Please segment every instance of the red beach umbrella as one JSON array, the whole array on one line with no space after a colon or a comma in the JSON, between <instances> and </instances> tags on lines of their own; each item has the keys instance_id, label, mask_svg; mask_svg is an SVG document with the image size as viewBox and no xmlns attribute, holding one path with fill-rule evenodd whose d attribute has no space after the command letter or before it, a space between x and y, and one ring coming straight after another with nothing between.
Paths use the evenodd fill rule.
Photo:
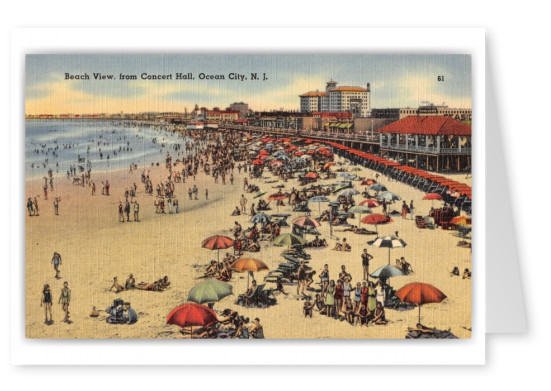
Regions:
<instances>
[{"instance_id":1,"label":"red beach umbrella","mask_svg":"<svg viewBox=\"0 0 551 391\"><path fill-rule=\"evenodd\" d=\"M432 202L432 206L434 206L434 200L443 200L443 198L440 194L436 193L429 193L423 197L423 200L431 200Z\"/></svg>"},{"instance_id":2,"label":"red beach umbrella","mask_svg":"<svg viewBox=\"0 0 551 391\"><path fill-rule=\"evenodd\" d=\"M287 198L289 197L285 194L280 192L279 193L275 193L269 196L268 199L269 200L282 200Z\"/></svg>"},{"instance_id":3,"label":"red beach umbrella","mask_svg":"<svg viewBox=\"0 0 551 391\"><path fill-rule=\"evenodd\" d=\"M311 179L317 179L319 176L320 175L314 172L309 172L303 177Z\"/></svg>"},{"instance_id":4,"label":"red beach umbrella","mask_svg":"<svg viewBox=\"0 0 551 391\"><path fill-rule=\"evenodd\" d=\"M218 321L217 317L215 312L209 308L200 304L192 303L186 303L175 308L170 312L166 319L166 324L173 324L182 327L191 327L191 337L192 335L192 326L200 326L204 327L209 325Z\"/></svg>"},{"instance_id":5,"label":"red beach umbrella","mask_svg":"<svg viewBox=\"0 0 551 391\"><path fill-rule=\"evenodd\" d=\"M374 199L368 199L363 201L358 205L368 206L366 207L372 208L380 206L380 202L378 200Z\"/></svg>"},{"instance_id":6,"label":"red beach umbrella","mask_svg":"<svg viewBox=\"0 0 551 391\"><path fill-rule=\"evenodd\" d=\"M373 179L366 179L364 180L359 184L363 186L365 185L369 185L367 186L377 183L377 181Z\"/></svg>"},{"instance_id":7,"label":"red beach umbrella","mask_svg":"<svg viewBox=\"0 0 551 391\"><path fill-rule=\"evenodd\" d=\"M254 165L262 165L265 163L262 160L258 159L255 160L251 163Z\"/></svg>"},{"instance_id":8,"label":"red beach umbrella","mask_svg":"<svg viewBox=\"0 0 551 391\"><path fill-rule=\"evenodd\" d=\"M396 292L396 296L403 302L413 304L419 306L419 324L420 322L420 311L421 305L429 303L440 303L448 297L437 288L429 284L417 282L411 283L401 288Z\"/></svg>"},{"instance_id":9,"label":"red beach umbrella","mask_svg":"<svg viewBox=\"0 0 551 391\"><path fill-rule=\"evenodd\" d=\"M377 226L382 224L386 224L394 221L389 217L382 214L370 214L372 215L368 215L361 220L362 223L370 225L375 225L377 234L378 234L378 231Z\"/></svg>"},{"instance_id":10,"label":"red beach umbrella","mask_svg":"<svg viewBox=\"0 0 551 391\"><path fill-rule=\"evenodd\" d=\"M218 262L219 260L219 249L227 249L234 246L234 240L226 236L218 235L214 235L202 241L202 247L212 250L218 250Z\"/></svg>"}]
</instances>

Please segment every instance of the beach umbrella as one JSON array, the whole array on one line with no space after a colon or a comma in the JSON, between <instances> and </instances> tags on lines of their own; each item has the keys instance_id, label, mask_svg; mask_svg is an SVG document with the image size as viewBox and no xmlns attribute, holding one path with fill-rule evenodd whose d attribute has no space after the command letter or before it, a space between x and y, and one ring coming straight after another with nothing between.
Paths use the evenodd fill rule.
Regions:
<instances>
[{"instance_id":1,"label":"beach umbrella","mask_svg":"<svg viewBox=\"0 0 551 391\"><path fill-rule=\"evenodd\" d=\"M256 198L260 197L265 194L266 194L266 192L258 191L259 192L255 193L254 198Z\"/></svg>"},{"instance_id":2,"label":"beach umbrella","mask_svg":"<svg viewBox=\"0 0 551 391\"><path fill-rule=\"evenodd\" d=\"M302 245L306 244L306 240L297 235L289 233L285 233L285 234L280 235L274 239L273 243L276 245L285 245L289 248L292 246L298 245Z\"/></svg>"},{"instance_id":3,"label":"beach umbrella","mask_svg":"<svg viewBox=\"0 0 551 391\"><path fill-rule=\"evenodd\" d=\"M234 246L234 240L226 236L218 235L214 235L202 241L202 247L212 250L218 250L218 263L219 261L219 249L226 249Z\"/></svg>"},{"instance_id":4,"label":"beach umbrella","mask_svg":"<svg viewBox=\"0 0 551 391\"><path fill-rule=\"evenodd\" d=\"M366 185L367 186L373 185L373 184L377 183L377 181L373 179L367 179L363 180L360 184L362 186Z\"/></svg>"},{"instance_id":5,"label":"beach umbrella","mask_svg":"<svg viewBox=\"0 0 551 391\"><path fill-rule=\"evenodd\" d=\"M355 178L356 176L352 174L350 174L346 172L342 172L337 175L337 177L351 179Z\"/></svg>"},{"instance_id":6,"label":"beach umbrella","mask_svg":"<svg viewBox=\"0 0 551 391\"><path fill-rule=\"evenodd\" d=\"M369 189L374 191L376 192L387 191L387 188L383 185L379 183L374 183L373 185L369 186Z\"/></svg>"},{"instance_id":7,"label":"beach umbrella","mask_svg":"<svg viewBox=\"0 0 551 391\"><path fill-rule=\"evenodd\" d=\"M317 220L316 220L306 216L302 216L297 218L292 221L293 225L295 225L301 227L313 227L313 228L322 226L321 225Z\"/></svg>"},{"instance_id":8,"label":"beach umbrella","mask_svg":"<svg viewBox=\"0 0 551 391\"><path fill-rule=\"evenodd\" d=\"M359 194L361 193L357 190L353 188L348 188L350 189L345 189L341 191L339 195L347 197L352 196L354 196Z\"/></svg>"},{"instance_id":9,"label":"beach umbrella","mask_svg":"<svg viewBox=\"0 0 551 391\"><path fill-rule=\"evenodd\" d=\"M389 217L382 214L372 214L365 217L361 220L362 223L370 225L375 225L377 233L378 233L377 225L386 224L394 221Z\"/></svg>"},{"instance_id":10,"label":"beach umbrella","mask_svg":"<svg viewBox=\"0 0 551 391\"><path fill-rule=\"evenodd\" d=\"M234 270L240 273L245 272L258 272L264 270L269 270L269 268L263 261L251 258L240 258L233 263L230 267L230 269ZM249 287L249 274L247 274L247 290Z\"/></svg>"},{"instance_id":11,"label":"beach umbrella","mask_svg":"<svg viewBox=\"0 0 551 391\"><path fill-rule=\"evenodd\" d=\"M252 164L255 165L262 165L265 163L260 159L255 159L257 160L253 160Z\"/></svg>"},{"instance_id":12,"label":"beach umbrella","mask_svg":"<svg viewBox=\"0 0 551 391\"><path fill-rule=\"evenodd\" d=\"M405 276L405 275L402 270L394 266L388 265L387 265L378 269L370 275L371 277L380 279L381 280L386 284L386 280L389 278L394 277Z\"/></svg>"},{"instance_id":13,"label":"beach umbrella","mask_svg":"<svg viewBox=\"0 0 551 391\"><path fill-rule=\"evenodd\" d=\"M233 288L230 284L220 281L215 278L210 278L198 284L192 288L189 292L188 297L188 301L194 302L199 304L210 303L216 302L233 293Z\"/></svg>"},{"instance_id":14,"label":"beach umbrella","mask_svg":"<svg viewBox=\"0 0 551 391\"><path fill-rule=\"evenodd\" d=\"M347 210L348 213L355 214L359 214L358 221L358 227L359 225L360 221L362 213L363 214L372 214L372 211L366 206L360 205L356 205Z\"/></svg>"},{"instance_id":15,"label":"beach umbrella","mask_svg":"<svg viewBox=\"0 0 551 391\"><path fill-rule=\"evenodd\" d=\"M449 223L455 225L471 225L471 224L467 222L467 217L463 216L457 216L453 218L452 218Z\"/></svg>"},{"instance_id":16,"label":"beach umbrella","mask_svg":"<svg viewBox=\"0 0 551 391\"><path fill-rule=\"evenodd\" d=\"M318 203L319 211L321 215L321 203L327 203L331 201L327 198L323 196L315 196L311 198L310 198L308 202Z\"/></svg>"},{"instance_id":17,"label":"beach umbrella","mask_svg":"<svg viewBox=\"0 0 551 391\"><path fill-rule=\"evenodd\" d=\"M403 302L413 304L419 306L419 314L418 323L420 323L420 313L421 305L429 303L440 303L448 297L437 288L429 284L416 282L405 285L396 292L396 296Z\"/></svg>"},{"instance_id":18,"label":"beach umbrella","mask_svg":"<svg viewBox=\"0 0 551 391\"><path fill-rule=\"evenodd\" d=\"M289 196L281 192L280 192L272 194L268 198L268 200L275 200L278 212L279 212L279 202L276 202L287 198Z\"/></svg>"},{"instance_id":19,"label":"beach umbrella","mask_svg":"<svg viewBox=\"0 0 551 391\"><path fill-rule=\"evenodd\" d=\"M318 174L314 172L309 172L303 176L306 178L312 179L316 179L319 178L319 174Z\"/></svg>"},{"instance_id":20,"label":"beach umbrella","mask_svg":"<svg viewBox=\"0 0 551 391\"><path fill-rule=\"evenodd\" d=\"M421 199L426 200L430 200L432 201L432 205L434 208L434 200L443 200L443 198L440 194L436 193L430 193L426 195Z\"/></svg>"},{"instance_id":21,"label":"beach umbrella","mask_svg":"<svg viewBox=\"0 0 551 391\"><path fill-rule=\"evenodd\" d=\"M402 239L391 236L387 236L383 237L379 237L367 243L375 247L384 248L389 248L388 255L388 265L390 265L390 250L396 248L403 248L407 246L407 245Z\"/></svg>"},{"instance_id":22,"label":"beach umbrella","mask_svg":"<svg viewBox=\"0 0 551 391\"><path fill-rule=\"evenodd\" d=\"M173 324L182 327L190 327L191 331L190 335L193 336L192 331L192 326L200 326L204 327L209 325L218 321L217 317L215 312L209 308L200 304L194 303L186 303L175 308L170 312L166 319L166 324Z\"/></svg>"},{"instance_id":23,"label":"beach umbrella","mask_svg":"<svg viewBox=\"0 0 551 391\"><path fill-rule=\"evenodd\" d=\"M326 170L332 166L335 165L335 162L329 162L325 164L323 168L325 169L323 170Z\"/></svg>"},{"instance_id":24,"label":"beach umbrella","mask_svg":"<svg viewBox=\"0 0 551 391\"><path fill-rule=\"evenodd\" d=\"M397 201L401 200L401 197L396 194L389 191L385 191L379 195L378 198L380 200L386 200L390 202Z\"/></svg>"},{"instance_id":25,"label":"beach umbrella","mask_svg":"<svg viewBox=\"0 0 551 391\"><path fill-rule=\"evenodd\" d=\"M368 199L363 201L358 205L366 206L370 208L372 208L380 206L381 203L378 201L374 199Z\"/></svg>"},{"instance_id":26,"label":"beach umbrella","mask_svg":"<svg viewBox=\"0 0 551 391\"><path fill-rule=\"evenodd\" d=\"M262 212L260 212L251 218L250 222L263 224L271 221L271 217L268 215Z\"/></svg>"}]
</instances>

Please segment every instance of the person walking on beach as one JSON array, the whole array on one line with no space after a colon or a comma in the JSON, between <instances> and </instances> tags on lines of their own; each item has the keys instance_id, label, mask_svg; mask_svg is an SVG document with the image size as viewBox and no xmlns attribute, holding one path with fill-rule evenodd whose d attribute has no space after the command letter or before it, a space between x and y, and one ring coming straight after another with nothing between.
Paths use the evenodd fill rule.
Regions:
<instances>
[{"instance_id":1,"label":"person walking on beach","mask_svg":"<svg viewBox=\"0 0 551 391\"><path fill-rule=\"evenodd\" d=\"M119 222L124 222L124 209L122 203L123 202L119 202L118 211L119 218Z\"/></svg>"},{"instance_id":2,"label":"person walking on beach","mask_svg":"<svg viewBox=\"0 0 551 391\"><path fill-rule=\"evenodd\" d=\"M167 202L168 206L169 214L172 214L172 200L170 197Z\"/></svg>"},{"instance_id":3,"label":"person walking on beach","mask_svg":"<svg viewBox=\"0 0 551 391\"><path fill-rule=\"evenodd\" d=\"M61 199L60 197L56 197L54 200L54 211L55 215L59 215L59 202Z\"/></svg>"},{"instance_id":4,"label":"person walking on beach","mask_svg":"<svg viewBox=\"0 0 551 391\"><path fill-rule=\"evenodd\" d=\"M243 190L247 190L248 186L248 182L247 178L244 178L244 183Z\"/></svg>"},{"instance_id":5,"label":"person walking on beach","mask_svg":"<svg viewBox=\"0 0 551 391\"><path fill-rule=\"evenodd\" d=\"M48 200L47 195L48 197L48 189L47 185L44 185L43 189L44 195L44 199L47 200Z\"/></svg>"},{"instance_id":6,"label":"person walking on beach","mask_svg":"<svg viewBox=\"0 0 551 391\"><path fill-rule=\"evenodd\" d=\"M134 213L133 218L134 216L134 221L139 222L139 203L136 201L134 201L134 208L133 206Z\"/></svg>"},{"instance_id":7,"label":"person walking on beach","mask_svg":"<svg viewBox=\"0 0 551 391\"><path fill-rule=\"evenodd\" d=\"M175 213L178 214L179 212L179 208L178 199L175 197L172 202L175 209Z\"/></svg>"},{"instance_id":8,"label":"person walking on beach","mask_svg":"<svg viewBox=\"0 0 551 391\"><path fill-rule=\"evenodd\" d=\"M51 290L48 284L45 284L42 293L41 304L41 308L43 305L45 312L45 323L50 326L53 322L51 307L52 307L52 297ZM48 314L50 315L50 319L48 321Z\"/></svg>"},{"instance_id":9,"label":"person walking on beach","mask_svg":"<svg viewBox=\"0 0 551 391\"><path fill-rule=\"evenodd\" d=\"M57 279L61 278L60 277L60 271L59 267L62 263L62 260L60 255L58 252L54 252L53 257L51 261L51 264L53 264L55 272L56 272L55 277Z\"/></svg>"},{"instance_id":10,"label":"person walking on beach","mask_svg":"<svg viewBox=\"0 0 551 391\"><path fill-rule=\"evenodd\" d=\"M411 216L412 221L414 218L414 207L413 200L410 201L409 209Z\"/></svg>"},{"instance_id":11,"label":"person walking on beach","mask_svg":"<svg viewBox=\"0 0 551 391\"><path fill-rule=\"evenodd\" d=\"M62 304L62 308L65 314L64 322L69 323L70 323L69 318L69 308L71 297L71 291L68 287L68 283L69 282L65 281L61 290L61 293L58 302L58 304Z\"/></svg>"},{"instance_id":12,"label":"person walking on beach","mask_svg":"<svg viewBox=\"0 0 551 391\"><path fill-rule=\"evenodd\" d=\"M208 199L208 188L205 189L205 195L207 201Z\"/></svg>"},{"instance_id":13,"label":"person walking on beach","mask_svg":"<svg viewBox=\"0 0 551 391\"><path fill-rule=\"evenodd\" d=\"M155 213L156 211L157 215L160 211L160 203L159 198L157 195L154 202L155 209Z\"/></svg>"},{"instance_id":14,"label":"person walking on beach","mask_svg":"<svg viewBox=\"0 0 551 391\"><path fill-rule=\"evenodd\" d=\"M244 196L243 193L240 200L241 210L242 214L246 214L246 205L248 201L247 200Z\"/></svg>"},{"instance_id":15,"label":"person walking on beach","mask_svg":"<svg viewBox=\"0 0 551 391\"><path fill-rule=\"evenodd\" d=\"M34 203L33 201L34 209L34 214L35 216L39 216L39 209L37 199L37 197L34 197Z\"/></svg>"},{"instance_id":16,"label":"person walking on beach","mask_svg":"<svg viewBox=\"0 0 551 391\"><path fill-rule=\"evenodd\" d=\"M234 177L232 172L230 175L230 182L232 186L234 183Z\"/></svg>"},{"instance_id":17,"label":"person walking on beach","mask_svg":"<svg viewBox=\"0 0 551 391\"><path fill-rule=\"evenodd\" d=\"M188 188L188 192L189 200L192 200L192 195L193 193L191 188Z\"/></svg>"},{"instance_id":18,"label":"person walking on beach","mask_svg":"<svg viewBox=\"0 0 551 391\"><path fill-rule=\"evenodd\" d=\"M194 199L197 200L198 200L198 189L196 185L194 185L193 189Z\"/></svg>"},{"instance_id":19,"label":"person walking on beach","mask_svg":"<svg viewBox=\"0 0 551 391\"><path fill-rule=\"evenodd\" d=\"M107 194L105 192L105 184L102 180L102 195L103 195Z\"/></svg>"},{"instance_id":20,"label":"person walking on beach","mask_svg":"<svg viewBox=\"0 0 551 391\"><path fill-rule=\"evenodd\" d=\"M109 192L110 186L109 181L106 180L105 187L107 197L108 196L110 195Z\"/></svg>"}]
</instances>

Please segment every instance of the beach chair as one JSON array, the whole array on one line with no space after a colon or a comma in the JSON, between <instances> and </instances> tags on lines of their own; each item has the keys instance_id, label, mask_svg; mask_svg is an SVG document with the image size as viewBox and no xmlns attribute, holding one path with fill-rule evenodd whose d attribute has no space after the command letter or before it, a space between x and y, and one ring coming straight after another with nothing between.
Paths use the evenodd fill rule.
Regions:
<instances>
[{"instance_id":1,"label":"beach chair","mask_svg":"<svg viewBox=\"0 0 551 391\"><path fill-rule=\"evenodd\" d=\"M424 218L425 217L419 216L415 216L415 221L417 228L424 229L428 228L427 227L427 224Z\"/></svg>"},{"instance_id":2,"label":"beach chair","mask_svg":"<svg viewBox=\"0 0 551 391\"><path fill-rule=\"evenodd\" d=\"M470 238L471 228L470 226L466 226L460 225L456 227L457 229L457 233L453 235L462 238Z\"/></svg>"},{"instance_id":3,"label":"beach chair","mask_svg":"<svg viewBox=\"0 0 551 391\"><path fill-rule=\"evenodd\" d=\"M424 219L426 223L427 228L431 229L435 229L436 227L435 223L433 218L429 216L425 216Z\"/></svg>"},{"instance_id":4,"label":"beach chair","mask_svg":"<svg viewBox=\"0 0 551 391\"><path fill-rule=\"evenodd\" d=\"M248 307L250 306L250 304L258 300L258 296L263 289L265 285L266 284L262 284L257 286L255 290L250 294L249 295L245 294L240 294L236 303L236 304Z\"/></svg>"}]
</instances>

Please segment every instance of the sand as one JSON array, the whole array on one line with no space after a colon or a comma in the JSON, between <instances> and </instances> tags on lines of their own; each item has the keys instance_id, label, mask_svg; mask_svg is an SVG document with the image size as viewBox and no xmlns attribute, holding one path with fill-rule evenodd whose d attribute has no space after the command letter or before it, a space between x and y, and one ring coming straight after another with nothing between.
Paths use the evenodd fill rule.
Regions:
<instances>
[{"instance_id":1,"label":"sand","mask_svg":"<svg viewBox=\"0 0 551 391\"><path fill-rule=\"evenodd\" d=\"M30 338L175 338L179 336L179 327L165 324L166 315L175 307L186 302L188 291L201 280L197 280L211 259L216 259L216 252L201 248L201 241L208 236L219 234L231 236L230 228L237 219L246 230L251 216L230 216L242 193L244 173L239 174L236 168L234 185L215 184L213 178L200 173L197 179L175 184L180 207L180 214L155 214L154 197L144 194L144 187L140 179L141 171L92 172L92 180L96 181L97 193L93 197L89 188L74 185L62 175L54 175L54 190L47 201L39 197L40 217L26 217L26 336ZM412 282L424 282L436 286L449 297L443 303L423 305L421 312L423 325L450 330L459 338L469 338L471 325L471 281L449 275L454 266L471 269L471 251L457 246L458 239L452 231L417 229L413 220L397 216L392 223L378 227L380 236L396 232L409 246L391 251L391 264L402 255L412 264L415 274L391 279L390 284L396 289ZM285 286L289 295L277 295L277 305L264 309L240 307L234 303L238 294L246 291L247 275L234 273L232 283L235 295L224 298L213 307L217 311L230 308L251 319L260 318L266 338L404 338L408 327L417 324L418 311L385 311L389 325L363 327L355 326L314 313L313 319L305 318L302 311L303 302L296 294L296 285ZM331 251L336 241L331 238L329 248L306 250L313 256L309 264L316 272L315 284L325 263L329 264L330 278L336 280L341 265L346 265L355 285L363 274L360 255L363 248L376 257L371 261L370 272L388 263L388 249L373 248L365 243L375 236L356 235L350 232L334 232L341 238L346 237L353 250L349 253ZM130 302L139 315L139 321L133 325L110 325L105 322L105 312L98 318L88 317L93 305L102 311L118 297ZM151 282L167 275L172 283L164 293L135 290L116 293L108 291L115 275L122 284L131 272L138 281ZM124 201L124 190L136 182L138 186L137 199L140 204L140 222L118 223L118 201ZM427 215L432 203L421 199L426 194L399 182L389 181L382 177L379 181L407 201L414 200L416 215ZM262 241L262 252L245 254L264 261L272 270L284 259L279 255L283 249ZM44 312L40 305L42 287L47 283L51 285L53 296L53 325L44 324ZM63 281L67 281L72 292L70 324L62 322L64 313L57 301ZM42 180L26 181L26 196L42 195ZM51 261L54 250L62 255L61 279L56 280ZM168 175L165 167L154 167L150 173L154 186ZM269 195L277 190L264 179L249 180ZM194 183L199 189L199 201L188 200L187 191ZM101 196L101 181L107 179L111 184L111 196ZM61 197L59 217L54 215L53 197ZM291 212L291 206L284 206L278 212L293 214L289 221L303 213ZM322 222L321 235L329 240L329 225ZM373 171L362 168L359 176L374 177ZM285 189L298 186L295 180L289 180ZM312 205L312 216L318 216L317 205ZM267 273L257 273L259 284ZM209 200L205 200L205 186L209 191ZM254 195L246 194L250 204ZM289 227L282 229L282 233L291 232ZM268 171L263 177L272 177ZM400 202L394 208L400 210ZM382 212L380 207L373 212Z\"/></svg>"}]
</instances>

